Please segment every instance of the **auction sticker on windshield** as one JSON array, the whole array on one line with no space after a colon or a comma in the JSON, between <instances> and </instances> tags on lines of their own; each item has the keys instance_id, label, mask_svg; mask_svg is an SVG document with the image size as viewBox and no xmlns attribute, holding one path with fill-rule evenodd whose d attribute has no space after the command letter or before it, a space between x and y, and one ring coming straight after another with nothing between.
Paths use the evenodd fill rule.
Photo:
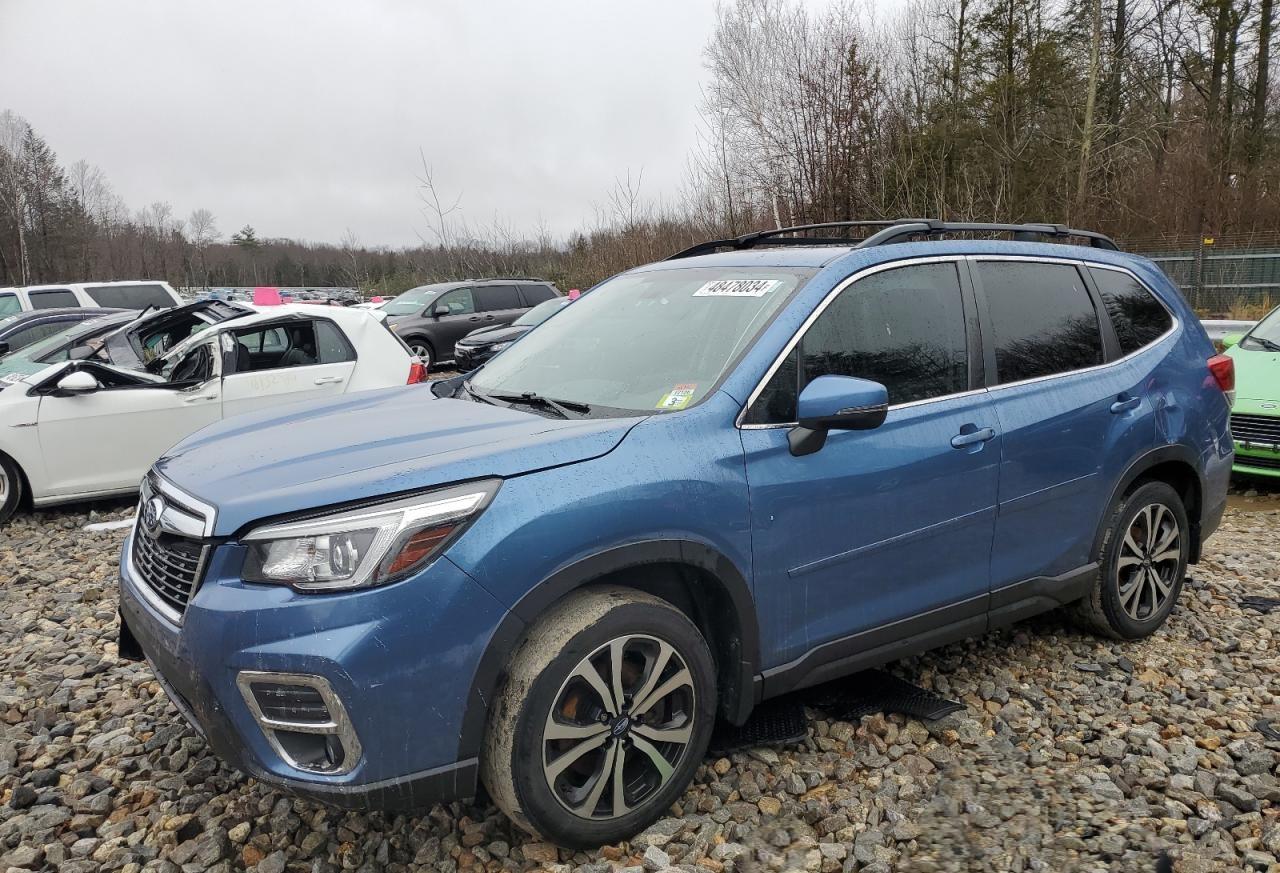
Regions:
<instances>
[{"instance_id":1,"label":"auction sticker on windshield","mask_svg":"<svg viewBox=\"0 0 1280 873\"><path fill-rule=\"evenodd\" d=\"M682 409L689 404L697 388L696 383L676 384L657 404L656 408L662 410L675 410Z\"/></svg>"},{"instance_id":2,"label":"auction sticker on windshield","mask_svg":"<svg viewBox=\"0 0 1280 873\"><path fill-rule=\"evenodd\" d=\"M783 283L779 280L726 279L707 282L695 291L693 297L761 297L771 292Z\"/></svg>"}]
</instances>

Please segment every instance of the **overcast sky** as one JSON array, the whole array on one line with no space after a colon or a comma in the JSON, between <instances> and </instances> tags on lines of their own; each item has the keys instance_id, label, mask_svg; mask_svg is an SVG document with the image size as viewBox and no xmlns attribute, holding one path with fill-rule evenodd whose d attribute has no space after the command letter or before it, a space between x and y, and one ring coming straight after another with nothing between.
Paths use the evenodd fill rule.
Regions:
<instances>
[{"instance_id":1,"label":"overcast sky","mask_svg":"<svg viewBox=\"0 0 1280 873\"><path fill-rule=\"evenodd\" d=\"M618 176L643 171L643 193L674 198L697 130L704 44L714 29L714 0L150 0L0 0L0 106L23 115L54 148L65 165L82 158L100 166L131 209L166 200L180 217L201 206L212 211L224 236L249 223L260 235L337 242L348 228L366 245L413 245L428 230L415 196L421 146L443 193L462 195L463 216L475 224L501 219L531 234L541 220L558 236L588 222Z\"/></svg>"}]
</instances>

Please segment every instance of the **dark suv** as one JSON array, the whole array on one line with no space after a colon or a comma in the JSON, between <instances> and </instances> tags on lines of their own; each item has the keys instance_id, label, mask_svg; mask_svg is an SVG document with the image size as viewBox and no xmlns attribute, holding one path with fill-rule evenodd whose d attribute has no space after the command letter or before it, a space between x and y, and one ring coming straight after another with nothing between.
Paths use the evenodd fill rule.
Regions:
<instances>
[{"instance_id":1,"label":"dark suv","mask_svg":"<svg viewBox=\"0 0 1280 873\"><path fill-rule=\"evenodd\" d=\"M384 306L390 327L428 367L451 356L456 342L475 329L510 324L531 308L561 294L554 284L540 279L514 278L492 278L460 281L419 286L403 293Z\"/></svg>"}]
</instances>

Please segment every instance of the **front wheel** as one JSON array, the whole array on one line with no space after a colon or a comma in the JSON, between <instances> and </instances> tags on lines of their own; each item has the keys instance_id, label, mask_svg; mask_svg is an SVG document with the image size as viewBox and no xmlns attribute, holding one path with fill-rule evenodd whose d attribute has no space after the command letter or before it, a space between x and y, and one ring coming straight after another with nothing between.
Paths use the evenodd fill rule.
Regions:
<instances>
[{"instance_id":1,"label":"front wheel","mask_svg":"<svg viewBox=\"0 0 1280 873\"><path fill-rule=\"evenodd\" d=\"M495 703L486 734L481 776L498 806L518 825L562 846L577 848L597 847L633 836L664 814L689 784L707 748L716 710L715 670L706 641L685 615L661 599L627 589L602 588L571 595L542 618L512 659L506 684Z\"/></svg>"},{"instance_id":2,"label":"front wheel","mask_svg":"<svg viewBox=\"0 0 1280 873\"><path fill-rule=\"evenodd\" d=\"M1173 609L1183 584L1190 550L1190 528L1182 498L1172 487L1163 482L1146 482L1124 497L1113 508L1098 556L1099 573L1091 593L1076 604L1076 615L1087 628L1118 639L1137 639L1150 635L1163 624Z\"/></svg>"},{"instance_id":3,"label":"front wheel","mask_svg":"<svg viewBox=\"0 0 1280 873\"><path fill-rule=\"evenodd\" d=\"M4 524L15 512L22 498L23 480L16 463L4 455L0 453L0 524Z\"/></svg>"},{"instance_id":4,"label":"front wheel","mask_svg":"<svg viewBox=\"0 0 1280 873\"><path fill-rule=\"evenodd\" d=\"M406 340L406 344L413 355L421 360L422 363L426 366L428 371L432 371L434 362L431 345L424 340L419 338L411 338Z\"/></svg>"}]
</instances>

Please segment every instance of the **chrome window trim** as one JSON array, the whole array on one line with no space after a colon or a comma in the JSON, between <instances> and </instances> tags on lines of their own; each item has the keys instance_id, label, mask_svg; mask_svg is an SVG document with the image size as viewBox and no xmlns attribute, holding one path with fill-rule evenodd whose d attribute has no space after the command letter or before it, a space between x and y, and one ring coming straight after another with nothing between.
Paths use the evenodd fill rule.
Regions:
<instances>
[{"instance_id":1,"label":"chrome window trim","mask_svg":"<svg viewBox=\"0 0 1280 873\"><path fill-rule=\"evenodd\" d=\"M362 756L362 747L354 727L342 702L327 679L319 675L286 673L267 671L239 671L235 681L250 711L272 748L290 767L303 773L335 776L347 774L356 767ZM330 721L324 723L279 721L265 716L252 690L253 683L283 685L297 685L312 688L319 693L330 715ZM275 735L276 730L323 735L336 735L343 747L344 757L341 767L331 770L322 770L302 765L288 753Z\"/></svg>"},{"instance_id":2,"label":"chrome window trim","mask_svg":"<svg viewBox=\"0 0 1280 873\"><path fill-rule=\"evenodd\" d=\"M847 287L862 278L887 269L920 264L951 262L1011 261L1071 265L1081 268L1101 268L1123 273L1137 281L1169 314L1172 326L1165 333L1143 346L1115 360L1085 368L908 402L888 406L890 411L967 397L1040 382L1094 372L1122 364L1158 346L1177 333L1182 323L1178 316L1146 282L1129 268L1079 259L1049 256L1009 255L983 255L932 256L893 261L866 268L846 278L834 287L796 331L753 390L735 419L735 426L741 430L760 430L797 427L799 422L759 424L744 424L743 419L787 356L792 352L802 336L835 298Z\"/></svg>"}]
</instances>

